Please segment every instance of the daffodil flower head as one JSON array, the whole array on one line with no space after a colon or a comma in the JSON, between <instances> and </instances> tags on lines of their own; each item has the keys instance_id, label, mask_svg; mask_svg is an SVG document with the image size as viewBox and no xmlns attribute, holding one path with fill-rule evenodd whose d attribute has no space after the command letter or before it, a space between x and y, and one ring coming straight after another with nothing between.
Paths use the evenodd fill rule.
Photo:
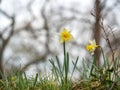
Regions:
<instances>
[{"instance_id":1,"label":"daffodil flower head","mask_svg":"<svg viewBox=\"0 0 120 90\"><path fill-rule=\"evenodd\" d=\"M98 47L98 46L95 41L94 39L93 41L89 41L89 43L90 44L86 45L86 50L89 51L93 56L94 54L95 49Z\"/></svg>"},{"instance_id":2,"label":"daffodil flower head","mask_svg":"<svg viewBox=\"0 0 120 90\"><path fill-rule=\"evenodd\" d=\"M71 31L68 31L65 27L60 34L60 41L59 39L60 43L66 42L70 42L69 41L74 39L72 33L71 35Z\"/></svg>"},{"instance_id":3,"label":"daffodil flower head","mask_svg":"<svg viewBox=\"0 0 120 90\"><path fill-rule=\"evenodd\" d=\"M14 81L18 78L16 76L12 76L11 79L13 81Z\"/></svg>"}]
</instances>

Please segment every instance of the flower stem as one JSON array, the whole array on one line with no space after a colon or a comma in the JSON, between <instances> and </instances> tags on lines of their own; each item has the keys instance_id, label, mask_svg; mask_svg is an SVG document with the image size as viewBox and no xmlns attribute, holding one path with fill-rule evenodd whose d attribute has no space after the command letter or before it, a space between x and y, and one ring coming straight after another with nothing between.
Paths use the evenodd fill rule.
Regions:
<instances>
[{"instance_id":1,"label":"flower stem","mask_svg":"<svg viewBox=\"0 0 120 90\"><path fill-rule=\"evenodd\" d=\"M64 56L65 59L66 53L65 41L63 44Z\"/></svg>"},{"instance_id":2,"label":"flower stem","mask_svg":"<svg viewBox=\"0 0 120 90\"><path fill-rule=\"evenodd\" d=\"M64 64L63 64L65 75L65 82L67 85L67 78L69 65L69 60L67 52L66 54L66 49L65 42L63 43L64 55Z\"/></svg>"}]
</instances>

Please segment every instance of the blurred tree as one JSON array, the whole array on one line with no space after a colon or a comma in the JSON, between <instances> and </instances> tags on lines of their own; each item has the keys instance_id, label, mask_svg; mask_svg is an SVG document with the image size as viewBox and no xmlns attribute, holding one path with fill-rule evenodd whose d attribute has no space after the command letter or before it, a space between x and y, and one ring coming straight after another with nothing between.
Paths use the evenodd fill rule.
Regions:
<instances>
[{"instance_id":1,"label":"blurred tree","mask_svg":"<svg viewBox=\"0 0 120 90\"><path fill-rule=\"evenodd\" d=\"M91 14L95 17L95 22L93 31L95 40L98 45L102 44L101 43L101 41L103 37L100 35L103 35L104 31L102 31L102 30L104 26L102 25L101 27L101 21L103 24L106 19L107 23L108 24L104 24L111 27L112 27L117 24L116 22L118 21L114 18L116 17L110 17L108 20L108 16L111 12L111 14L116 12L112 10L116 10L114 9L118 8L118 6L120 2L119 0L115 0L111 6L109 7L108 8L109 5L107 4L111 2L108 0L95 0L95 12ZM97 48L95 52L96 61L96 65L99 66L100 64L100 54L101 56L100 52L100 48ZM113 37L114 45L111 46L114 46L116 45L116 41L114 35L111 37ZM113 31L111 30L108 28L106 30L107 33L109 29L110 31L109 32ZM112 22L108 22L113 18L114 20ZM111 33L113 34L115 32L113 32ZM112 40L111 43L112 45ZM111 38L110 36L109 38ZM107 40L106 41L107 43Z\"/></svg>"},{"instance_id":2,"label":"blurred tree","mask_svg":"<svg viewBox=\"0 0 120 90\"><path fill-rule=\"evenodd\" d=\"M39 62L47 60L48 56L59 54L59 50L57 49L56 49L55 45L58 46L56 41L52 40L52 37L56 39L55 34L57 37L56 33L64 27L68 27L72 28L75 35L76 41L72 41L72 45L70 44L71 55L76 56L84 53L86 51L83 49L88 41L89 38L93 36L98 44L101 44L101 36L102 30L101 32L100 22L102 18L106 20L109 25L109 20L110 20L114 17L107 18L112 11L114 13L113 9L119 4L117 4L119 0L116 0L114 4L108 8L107 3L110 0L95 0L94 4L95 8L95 12L93 13L94 19L93 18L91 14L90 16L90 12L91 8L86 11L82 12L83 9L78 10L80 5L77 5L77 3L73 4L69 7L65 7L56 3L56 1L52 0L29 0L22 5L22 0L12 0L17 2L12 5L12 6L16 6L14 7L15 9L14 14L9 15L9 12L1 8L0 9L0 16L1 14L4 16L10 21L10 24L0 30L0 70L3 74L5 69L5 65L3 65L4 58L3 58L5 53L8 53L4 50L10 47L13 53L10 58L9 56L8 61L12 60L13 62L11 63L15 62L14 57L20 56L21 54L24 55L27 63L26 63L19 68L20 71L23 72L31 65L35 65L39 64ZM99 64L100 52L98 48L95 52L96 52L96 58L97 58L96 62L97 66ZM23 20L20 21L23 23L18 23L21 17L20 15L27 15L25 16L27 17L23 16ZM6 1L2 0L1 4ZM16 62L20 61L17 58ZM19 44L16 44L18 40ZM17 8L16 7L20 6L21 7ZM91 33L92 31L93 29L93 34ZM37 6L38 5L37 9L35 6ZM27 40L27 43L24 41ZM80 38L84 38L83 40ZM81 51L81 53L77 52ZM92 2L91 4L94 2L90 1ZM74 48L74 49L71 48L75 47ZM23 57L24 56L20 57L23 58ZM19 1L19 6L18 4Z\"/></svg>"},{"instance_id":3,"label":"blurred tree","mask_svg":"<svg viewBox=\"0 0 120 90\"><path fill-rule=\"evenodd\" d=\"M10 18L12 22L11 23L9 27L10 27L10 31L8 36L5 38L4 39L4 35L6 31L8 28L8 27L4 29L4 30L0 32L0 38L1 42L0 51L0 70L1 74L0 72L0 77L1 79L4 71L3 68L3 64L2 66L3 62L3 55L6 47L9 42L11 37L12 37L14 30L15 19L14 18L16 17L11 17L6 13L4 11L0 10L1 13L2 11L2 15L3 14L8 18Z\"/></svg>"}]
</instances>

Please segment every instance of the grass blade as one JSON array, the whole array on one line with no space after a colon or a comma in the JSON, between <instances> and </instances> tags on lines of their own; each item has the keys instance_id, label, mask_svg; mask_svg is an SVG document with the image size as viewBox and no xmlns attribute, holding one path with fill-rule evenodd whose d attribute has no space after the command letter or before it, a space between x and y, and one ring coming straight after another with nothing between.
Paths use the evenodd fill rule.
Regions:
<instances>
[{"instance_id":1,"label":"grass blade","mask_svg":"<svg viewBox=\"0 0 120 90\"><path fill-rule=\"evenodd\" d=\"M70 81L72 77L76 67L78 62L79 56L78 56L74 64L73 60L72 62L74 66L71 74Z\"/></svg>"}]
</instances>

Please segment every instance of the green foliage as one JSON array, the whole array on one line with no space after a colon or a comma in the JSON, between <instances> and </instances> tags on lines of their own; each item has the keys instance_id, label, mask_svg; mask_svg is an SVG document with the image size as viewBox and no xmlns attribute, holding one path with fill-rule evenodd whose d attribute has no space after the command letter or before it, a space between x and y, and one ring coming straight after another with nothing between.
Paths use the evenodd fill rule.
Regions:
<instances>
[{"instance_id":1,"label":"green foliage","mask_svg":"<svg viewBox=\"0 0 120 90\"><path fill-rule=\"evenodd\" d=\"M120 90L120 78L119 74L120 76L119 67L119 60L117 59L114 60L113 64L109 63L107 57L106 58L103 51L101 48L103 59L103 65L102 65L98 67L95 64L95 60L96 60L93 54L93 59L92 61L94 62L91 62L91 66L89 69L89 67L85 62L85 61L84 59L82 64L83 66L83 71L80 71L78 67L75 68L80 72L80 76L81 75L80 77L82 77L83 80L77 81L77 83L74 83L73 90L81 89L86 90ZM89 72L89 76L88 74Z\"/></svg>"},{"instance_id":2,"label":"green foliage","mask_svg":"<svg viewBox=\"0 0 120 90\"><path fill-rule=\"evenodd\" d=\"M33 79L29 79L25 76L27 75L25 73L24 76L19 73L16 74L18 75L14 75L14 74L8 77L3 79L3 80L0 81L0 90L28 90L33 89L31 90L36 90L36 86L38 85L37 78L38 80L38 74L35 75L37 76Z\"/></svg>"},{"instance_id":3,"label":"green foliage","mask_svg":"<svg viewBox=\"0 0 120 90\"><path fill-rule=\"evenodd\" d=\"M72 71L70 79L69 77L68 79L69 69L69 54L70 53L66 52L66 48L65 43L64 41L63 45L64 57L64 61L62 66L59 59L56 55L56 57L54 61L53 59L50 59L50 63L52 64L53 70L52 71L56 79L58 79L58 81L61 87L61 90L70 90L71 86L72 82L71 84L71 79L72 77L76 67L78 60L79 57L78 56L75 62L75 64L73 61L74 65L73 63L74 66ZM55 61L56 61L57 65L55 65Z\"/></svg>"}]
</instances>

